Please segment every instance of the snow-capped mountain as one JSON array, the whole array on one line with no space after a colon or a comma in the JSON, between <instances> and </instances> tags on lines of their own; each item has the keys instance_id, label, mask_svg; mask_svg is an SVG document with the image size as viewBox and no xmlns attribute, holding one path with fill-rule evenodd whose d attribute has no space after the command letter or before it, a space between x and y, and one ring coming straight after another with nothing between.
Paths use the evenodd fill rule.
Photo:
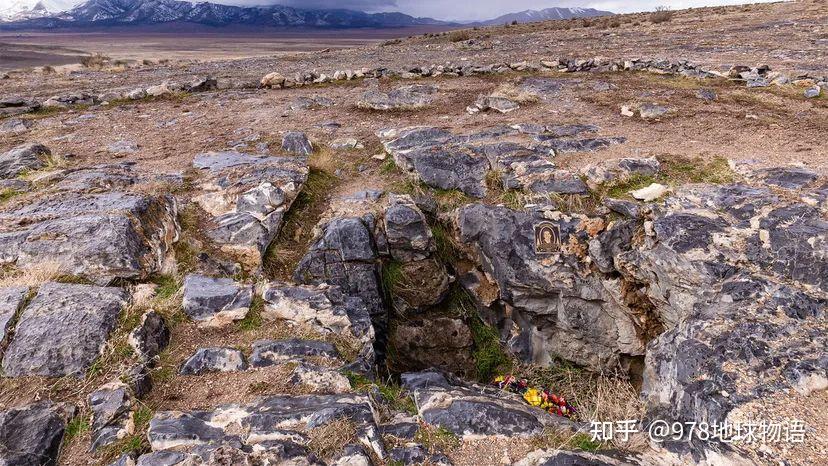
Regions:
<instances>
[{"instance_id":1,"label":"snow-capped mountain","mask_svg":"<svg viewBox=\"0 0 828 466\"><path fill-rule=\"evenodd\" d=\"M491 20L482 22L482 24L489 25L500 25L513 22L524 23L552 20L554 20L611 15L614 13L607 11L598 10L591 8L581 8L577 7L567 8L562 8L554 7L541 10L527 10L515 13L507 14Z\"/></svg>"},{"instance_id":2,"label":"snow-capped mountain","mask_svg":"<svg viewBox=\"0 0 828 466\"><path fill-rule=\"evenodd\" d=\"M0 3L0 21L17 21L54 15L69 10L76 2L72 0L7 0Z\"/></svg>"},{"instance_id":3,"label":"snow-capped mountain","mask_svg":"<svg viewBox=\"0 0 828 466\"><path fill-rule=\"evenodd\" d=\"M4 23L0 29L48 29L72 27L105 26L142 26L169 23L187 23L211 26L222 26L241 25L262 27L329 28L375 28L450 24L429 18L417 18L399 13L382 13L372 14L348 10L306 10L278 5L258 7L239 7L206 2L197 3L175 0L91 0L61 13L10 23ZM54 1L72 1L68 0L49 0Z\"/></svg>"}]
</instances>

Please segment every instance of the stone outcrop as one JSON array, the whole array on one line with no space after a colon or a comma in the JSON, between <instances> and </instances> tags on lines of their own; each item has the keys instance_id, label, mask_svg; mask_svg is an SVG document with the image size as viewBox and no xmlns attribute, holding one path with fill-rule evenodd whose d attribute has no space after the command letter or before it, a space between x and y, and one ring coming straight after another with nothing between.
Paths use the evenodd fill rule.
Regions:
<instances>
[{"instance_id":1,"label":"stone outcrop","mask_svg":"<svg viewBox=\"0 0 828 466\"><path fill-rule=\"evenodd\" d=\"M476 280L491 280L498 290L498 302L491 305L496 311L492 323L503 329L512 329L508 341L510 348L525 361L547 365L555 355L598 370L608 370L629 364L629 359L644 356L643 326L649 325L643 315L638 323L624 304L620 280L589 273L588 243L597 236L603 224L601 220L540 209L520 213L503 207L469 205L458 210L455 222L460 242L469 246L468 254L477 263L481 264L485 276ZM535 248L535 225L547 221L556 226L559 233L560 252L540 255ZM622 243L619 248L630 247Z\"/></svg>"},{"instance_id":2,"label":"stone outcrop","mask_svg":"<svg viewBox=\"0 0 828 466\"><path fill-rule=\"evenodd\" d=\"M57 459L67 420L74 411L47 401L41 401L27 406L0 411L0 464L6 465L33 466L57 464Z\"/></svg>"},{"instance_id":3,"label":"stone outcrop","mask_svg":"<svg viewBox=\"0 0 828 466\"><path fill-rule=\"evenodd\" d=\"M460 437L471 437L483 435L502 435L510 437L528 437L541 433L545 427L553 427L564 430L575 430L575 424L565 418L552 416L540 409L529 406L517 396L493 388L463 384L438 372L404 373L402 377L403 386L414 394L420 416L428 424L444 428Z\"/></svg>"},{"instance_id":4,"label":"stone outcrop","mask_svg":"<svg viewBox=\"0 0 828 466\"><path fill-rule=\"evenodd\" d=\"M6 335L10 329L14 316L20 309L24 303L29 292L29 287L7 287L5 288L0 288L0 348L2 348Z\"/></svg>"},{"instance_id":5,"label":"stone outcrop","mask_svg":"<svg viewBox=\"0 0 828 466\"><path fill-rule=\"evenodd\" d=\"M377 220L369 214L362 217L337 217L317 227L317 233L307 253L300 262L294 274L294 280L301 284L320 285L326 284L338 287L344 295L361 299L367 308L378 338L385 335L388 318L383 299L379 278L380 268L379 257L373 236Z\"/></svg>"},{"instance_id":6,"label":"stone outcrop","mask_svg":"<svg viewBox=\"0 0 828 466\"><path fill-rule=\"evenodd\" d=\"M137 327L131 331L128 337L128 342L140 359L145 362L152 363L168 345L170 341L170 330L162 316L158 313L152 310L145 313Z\"/></svg>"},{"instance_id":7,"label":"stone outcrop","mask_svg":"<svg viewBox=\"0 0 828 466\"><path fill-rule=\"evenodd\" d=\"M109 335L117 325L119 316L128 298L121 289L81 285L48 283L42 285L32 301L23 311L15 329L15 334L4 356L3 363L4 375L13 377L33 375L52 377L70 376L81 377L98 357Z\"/></svg>"},{"instance_id":8,"label":"stone outcrop","mask_svg":"<svg viewBox=\"0 0 828 466\"><path fill-rule=\"evenodd\" d=\"M262 155L252 155L235 152L199 154L192 163L194 167L205 171L207 175L201 185L202 193L193 200L214 218L215 227L207 231L207 235L225 250L239 254L251 263L259 264L262 256L281 228L283 219L307 179L308 172L307 159L303 157L273 157Z\"/></svg>"},{"instance_id":9,"label":"stone outcrop","mask_svg":"<svg viewBox=\"0 0 828 466\"><path fill-rule=\"evenodd\" d=\"M427 185L441 189L457 189L472 197L483 198L487 194L486 177L489 171L499 172L503 186L508 189L520 189L533 194L584 194L588 191L586 186L576 174L557 168L551 160L557 152L583 152L597 150L613 144L624 143L624 138L576 138L582 131L595 131L593 126L546 126L519 124L511 127L495 127L470 135L455 135L445 130L431 127L419 127L385 130L378 133L386 150L394 159L396 165Z\"/></svg>"},{"instance_id":10,"label":"stone outcrop","mask_svg":"<svg viewBox=\"0 0 828 466\"><path fill-rule=\"evenodd\" d=\"M153 196L122 192L110 192L90 195L53 195L11 211L0 213L0 263L22 268L35 267L44 262L59 264L62 273L86 278L100 284L107 284L115 278L145 278L164 269L171 253L172 244L178 239L177 208L174 199L169 196Z\"/></svg>"},{"instance_id":11,"label":"stone outcrop","mask_svg":"<svg viewBox=\"0 0 828 466\"><path fill-rule=\"evenodd\" d=\"M180 459L197 457L206 460L220 451L232 451L239 456L235 462L261 455L266 458L270 455L279 463L289 459L306 458L309 463L316 463L316 458L307 451L308 438L306 434L308 430L323 426L336 419L346 419L354 423L359 447L363 447L381 457L386 456L368 397L356 395L312 395L308 396L282 396L266 397L245 405L225 405L209 411L177 412L164 411L156 413L150 423L148 436L153 453L146 455L180 455Z\"/></svg>"},{"instance_id":12,"label":"stone outcrop","mask_svg":"<svg viewBox=\"0 0 828 466\"><path fill-rule=\"evenodd\" d=\"M0 179L7 179L14 178L28 171L43 168L46 164L52 152L45 146L41 144L31 143L18 146L4 153L0 154Z\"/></svg>"},{"instance_id":13,"label":"stone outcrop","mask_svg":"<svg viewBox=\"0 0 828 466\"><path fill-rule=\"evenodd\" d=\"M433 101L434 95L439 91L437 87L429 85L415 84L400 87L393 89L386 93L380 91L377 87L367 90L357 104L358 108L381 111L402 110L413 110L423 108L427 106Z\"/></svg>"}]
</instances>

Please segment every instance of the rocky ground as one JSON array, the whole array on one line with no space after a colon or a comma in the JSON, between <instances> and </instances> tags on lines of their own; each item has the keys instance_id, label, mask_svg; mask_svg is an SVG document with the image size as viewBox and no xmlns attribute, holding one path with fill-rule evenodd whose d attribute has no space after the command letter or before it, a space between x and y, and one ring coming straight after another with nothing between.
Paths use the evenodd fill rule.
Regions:
<instances>
[{"instance_id":1,"label":"rocky ground","mask_svg":"<svg viewBox=\"0 0 828 466\"><path fill-rule=\"evenodd\" d=\"M828 170L825 32L816 1L678 12L668 21L655 24L647 15L478 30L394 41L375 47L265 59L91 69L64 75L21 70L0 81L0 360L0 464L528 464L818 464L826 452L828 249ZM510 373L567 399L544 411L491 382ZM592 423L628 421L639 433L594 438ZM664 420L674 430L647 437Z\"/></svg>"}]
</instances>

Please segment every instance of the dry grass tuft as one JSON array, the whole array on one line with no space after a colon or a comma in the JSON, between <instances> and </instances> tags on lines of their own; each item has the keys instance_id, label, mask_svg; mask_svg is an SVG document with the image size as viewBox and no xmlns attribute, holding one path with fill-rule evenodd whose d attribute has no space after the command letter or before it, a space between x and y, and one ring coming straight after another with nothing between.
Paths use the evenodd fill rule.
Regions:
<instances>
[{"instance_id":1,"label":"dry grass tuft","mask_svg":"<svg viewBox=\"0 0 828 466\"><path fill-rule=\"evenodd\" d=\"M561 364L545 368L534 366L522 366L517 369L516 375L529 381L530 385L543 387L563 396L577 408L577 419L584 422L595 421L605 421L610 422L629 419L641 419L644 413L644 407L637 389L627 380L620 377L593 373L561 362Z\"/></svg>"},{"instance_id":2,"label":"dry grass tuft","mask_svg":"<svg viewBox=\"0 0 828 466\"><path fill-rule=\"evenodd\" d=\"M321 459L330 459L335 455L342 452L345 446L353 443L357 440L356 431L356 425L350 419L344 418L340 418L322 426L312 429L308 433L309 440L308 449Z\"/></svg>"},{"instance_id":3,"label":"dry grass tuft","mask_svg":"<svg viewBox=\"0 0 828 466\"><path fill-rule=\"evenodd\" d=\"M36 288L47 282L54 281L62 276L63 266L60 262L54 261L43 261L34 266L22 269L12 269L0 274L0 288L5 287L16 287L23 286L32 288Z\"/></svg>"},{"instance_id":4,"label":"dry grass tuft","mask_svg":"<svg viewBox=\"0 0 828 466\"><path fill-rule=\"evenodd\" d=\"M650 15L650 21L654 24L658 24L671 21L674 15L673 11L669 10L669 7L664 6L656 7L655 12Z\"/></svg>"}]
</instances>

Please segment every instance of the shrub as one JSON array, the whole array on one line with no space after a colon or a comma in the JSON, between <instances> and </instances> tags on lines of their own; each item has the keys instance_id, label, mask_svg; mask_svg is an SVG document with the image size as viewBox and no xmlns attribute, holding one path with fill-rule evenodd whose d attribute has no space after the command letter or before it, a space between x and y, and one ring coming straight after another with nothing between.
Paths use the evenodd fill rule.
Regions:
<instances>
[{"instance_id":1,"label":"shrub","mask_svg":"<svg viewBox=\"0 0 828 466\"><path fill-rule=\"evenodd\" d=\"M470 33L466 30L457 30L459 31L454 31L449 34L449 40L452 42L461 42L466 41L471 39Z\"/></svg>"},{"instance_id":2,"label":"shrub","mask_svg":"<svg viewBox=\"0 0 828 466\"><path fill-rule=\"evenodd\" d=\"M109 61L109 57L107 57L99 53L93 55L82 57L80 60L81 65L88 68L100 68Z\"/></svg>"},{"instance_id":3,"label":"shrub","mask_svg":"<svg viewBox=\"0 0 828 466\"><path fill-rule=\"evenodd\" d=\"M674 12L668 9L670 7L662 6L658 6L655 10L650 16L651 23L656 24L667 22L671 21L674 14Z\"/></svg>"}]
</instances>

